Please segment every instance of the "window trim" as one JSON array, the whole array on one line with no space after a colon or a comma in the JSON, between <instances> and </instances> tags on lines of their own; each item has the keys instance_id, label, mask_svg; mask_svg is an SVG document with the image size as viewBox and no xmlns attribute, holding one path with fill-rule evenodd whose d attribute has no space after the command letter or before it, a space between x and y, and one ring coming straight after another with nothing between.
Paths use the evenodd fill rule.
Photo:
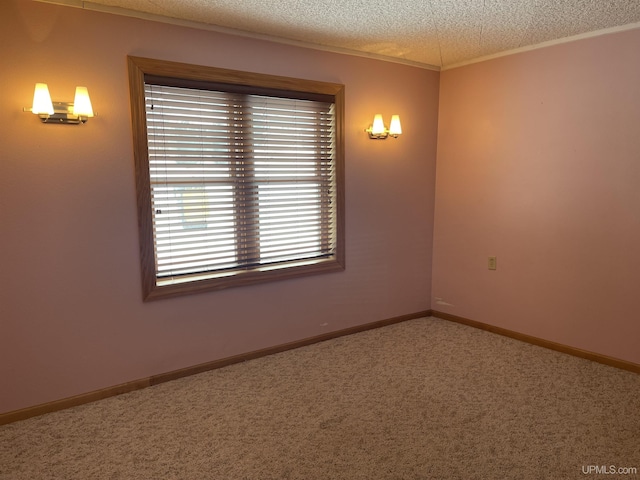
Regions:
<instances>
[{"instance_id":1,"label":"window trim","mask_svg":"<svg viewBox=\"0 0 640 480\"><path fill-rule=\"evenodd\" d=\"M214 290L329 272L343 271L345 267L344 210L344 85L332 83L270 75L137 57L128 56L128 65L138 218L143 301ZM254 88L258 93L261 88L295 93L300 92L307 94L329 95L334 97L336 129L335 164L336 194L336 245L334 255L327 258L310 261L301 260L282 268L269 267L240 272L233 275L202 279L167 285L158 285L156 268L151 194L144 86L146 77L154 76L188 81L214 83Z\"/></svg>"}]
</instances>

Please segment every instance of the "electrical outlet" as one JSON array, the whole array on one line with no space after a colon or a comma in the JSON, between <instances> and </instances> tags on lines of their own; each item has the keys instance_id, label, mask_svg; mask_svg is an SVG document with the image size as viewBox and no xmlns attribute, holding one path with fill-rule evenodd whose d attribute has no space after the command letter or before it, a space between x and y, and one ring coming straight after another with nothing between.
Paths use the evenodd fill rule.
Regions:
<instances>
[{"instance_id":1,"label":"electrical outlet","mask_svg":"<svg viewBox=\"0 0 640 480\"><path fill-rule=\"evenodd\" d=\"M492 256L488 257L488 269L491 270L496 270L497 268L497 257L495 256Z\"/></svg>"}]
</instances>

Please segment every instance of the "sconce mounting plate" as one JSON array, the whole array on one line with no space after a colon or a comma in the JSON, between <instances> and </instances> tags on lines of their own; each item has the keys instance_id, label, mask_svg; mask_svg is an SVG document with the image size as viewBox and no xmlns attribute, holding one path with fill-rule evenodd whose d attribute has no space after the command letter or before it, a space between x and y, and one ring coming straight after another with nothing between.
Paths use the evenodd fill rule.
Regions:
<instances>
[{"instance_id":1,"label":"sconce mounting plate","mask_svg":"<svg viewBox=\"0 0 640 480\"><path fill-rule=\"evenodd\" d=\"M73 113L74 104L67 102L53 102L54 112L52 115L39 115L43 123L77 124L84 123L87 121L87 117L78 116Z\"/></svg>"},{"instance_id":2,"label":"sconce mounting plate","mask_svg":"<svg viewBox=\"0 0 640 480\"><path fill-rule=\"evenodd\" d=\"M373 134L372 129L371 127L365 130L368 134L370 139L379 139L383 140L387 138L390 134L386 131L379 133L374 133Z\"/></svg>"}]
</instances>

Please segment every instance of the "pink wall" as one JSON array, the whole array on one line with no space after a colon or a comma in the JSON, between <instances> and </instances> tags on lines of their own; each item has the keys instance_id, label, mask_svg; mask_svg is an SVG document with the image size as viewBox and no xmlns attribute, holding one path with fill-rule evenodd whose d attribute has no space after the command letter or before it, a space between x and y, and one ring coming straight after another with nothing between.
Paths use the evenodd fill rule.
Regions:
<instances>
[{"instance_id":1,"label":"pink wall","mask_svg":"<svg viewBox=\"0 0 640 480\"><path fill-rule=\"evenodd\" d=\"M640 290L640 66L640 29L532 51L442 72L441 79L433 272L433 309L438 310L640 364L640 312L637 301ZM498 270L487 270L487 256L497 255Z\"/></svg>"},{"instance_id":2,"label":"pink wall","mask_svg":"<svg viewBox=\"0 0 640 480\"><path fill-rule=\"evenodd\" d=\"M0 95L4 113L0 118L1 151L0 156L0 318L0 412L10 411L229 356L357 325L429 309L430 303L437 108L439 73L412 67L47 4L21 0L5 0L0 3ZM137 228L126 58L127 54L346 84L346 272L158 301L144 304L141 299ZM44 125L21 108L30 105L35 82L47 82L54 100L72 100L75 85L87 85L98 116L83 126ZM369 141L363 131L375 113L400 113L405 133L399 140Z\"/></svg>"}]
</instances>

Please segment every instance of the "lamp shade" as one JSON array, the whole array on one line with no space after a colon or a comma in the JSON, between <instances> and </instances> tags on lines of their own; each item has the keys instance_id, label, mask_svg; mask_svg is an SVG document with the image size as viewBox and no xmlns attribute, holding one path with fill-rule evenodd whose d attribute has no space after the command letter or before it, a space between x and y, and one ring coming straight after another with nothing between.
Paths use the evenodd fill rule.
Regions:
<instances>
[{"instance_id":1,"label":"lamp shade","mask_svg":"<svg viewBox=\"0 0 640 480\"><path fill-rule=\"evenodd\" d=\"M385 133L385 128L382 116L381 114L375 114L373 124L371 129L371 133L375 135L379 135Z\"/></svg>"},{"instance_id":2,"label":"lamp shade","mask_svg":"<svg viewBox=\"0 0 640 480\"><path fill-rule=\"evenodd\" d=\"M32 107L32 113L40 115L53 115L54 109L48 88L47 84L41 83L36 83L35 88Z\"/></svg>"},{"instance_id":3,"label":"lamp shade","mask_svg":"<svg viewBox=\"0 0 640 480\"><path fill-rule=\"evenodd\" d=\"M88 91L86 87L78 86L76 90L73 109L73 114L78 116L85 117L93 117L94 115Z\"/></svg>"},{"instance_id":4,"label":"lamp shade","mask_svg":"<svg viewBox=\"0 0 640 480\"><path fill-rule=\"evenodd\" d=\"M399 115L392 115L389 131L390 135L394 136L402 134L402 130Z\"/></svg>"}]
</instances>

